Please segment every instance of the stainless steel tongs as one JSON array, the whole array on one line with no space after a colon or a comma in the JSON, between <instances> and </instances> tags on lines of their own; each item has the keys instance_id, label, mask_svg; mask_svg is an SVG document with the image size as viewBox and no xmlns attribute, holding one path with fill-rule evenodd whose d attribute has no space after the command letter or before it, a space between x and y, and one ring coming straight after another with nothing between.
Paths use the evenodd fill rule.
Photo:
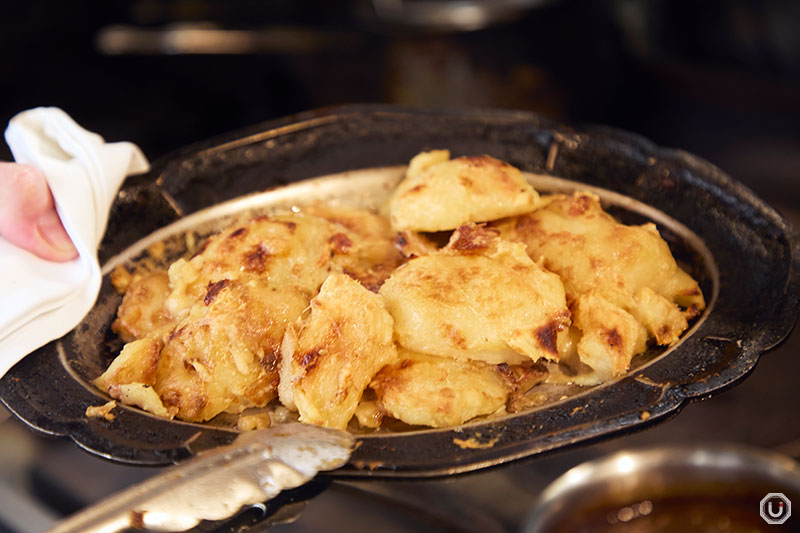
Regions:
<instances>
[{"instance_id":1,"label":"stainless steel tongs","mask_svg":"<svg viewBox=\"0 0 800 533\"><path fill-rule=\"evenodd\" d=\"M133 527L153 531L183 531L193 527L203 520L219 520L231 517L244 506L261 503L271 499L284 490L300 486L314 478L318 472L335 469L346 464L354 445L354 438L346 432L296 423L241 434L232 444L203 452L196 457L104 500L67 518L52 529L51 533L111 533Z\"/></svg>"}]
</instances>

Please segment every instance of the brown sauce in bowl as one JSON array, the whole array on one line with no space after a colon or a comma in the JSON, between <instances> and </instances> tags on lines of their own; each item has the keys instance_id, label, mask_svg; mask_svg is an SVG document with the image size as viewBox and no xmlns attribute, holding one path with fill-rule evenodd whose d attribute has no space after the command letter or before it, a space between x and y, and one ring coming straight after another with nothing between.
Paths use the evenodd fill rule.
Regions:
<instances>
[{"instance_id":1,"label":"brown sauce in bowl","mask_svg":"<svg viewBox=\"0 0 800 533\"><path fill-rule=\"evenodd\" d=\"M782 524L769 524L761 517L760 510L761 501L768 493L781 492L781 488L764 484L737 483L733 485L720 483L671 487L668 492L660 491L641 491L642 496L625 500L618 499L595 502L585 506L578 506L572 514L565 508L560 518L549 522L554 526L545 528L542 533L613 533L787 533L800 530L800 516L791 516ZM800 502L800 494L787 493L784 488L783 493L792 502ZM778 503L774 501L773 512L779 511Z\"/></svg>"}]
</instances>

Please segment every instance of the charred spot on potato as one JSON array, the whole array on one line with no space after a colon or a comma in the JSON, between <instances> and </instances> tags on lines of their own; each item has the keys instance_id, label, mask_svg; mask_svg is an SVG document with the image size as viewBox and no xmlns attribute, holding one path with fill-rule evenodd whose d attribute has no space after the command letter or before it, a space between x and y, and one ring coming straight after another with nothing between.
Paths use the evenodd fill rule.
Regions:
<instances>
[{"instance_id":1,"label":"charred spot on potato","mask_svg":"<svg viewBox=\"0 0 800 533\"><path fill-rule=\"evenodd\" d=\"M579 216L584 214L590 209L592 201L591 197L583 195L578 196L573 198L568 207L568 214L571 216Z\"/></svg>"},{"instance_id":2,"label":"charred spot on potato","mask_svg":"<svg viewBox=\"0 0 800 533\"><path fill-rule=\"evenodd\" d=\"M610 347L615 348L621 348L622 344L622 338L616 329L615 329L605 331L605 337L607 342Z\"/></svg>"},{"instance_id":3,"label":"charred spot on potato","mask_svg":"<svg viewBox=\"0 0 800 533\"><path fill-rule=\"evenodd\" d=\"M460 227L454 232L448 244L450 249L463 253L478 253L487 249L495 240L499 234L496 230L479 225L469 224Z\"/></svg>"},{"instance_id":4,"label":"charred spot on potato","mask_svg":"<svg viewBox=\"0 0 800 533\"><path fill-rule=\"evenodd\" d=\"M465 338L458 328L451 324L447 323L441 323L440 326L442 336L450 340L453 344L455 346L462 349L467 349L467 343Z\"/></svg>"},{"instance_id":5,"label":"charred spot on potato","mask_svg":"<svg viewBox=\"0 0 800 533\"><path fill-rule=\"evenodd\" d=\"M302 355L299 360L301 365L307 372L312 370L316 365L316 363L320 356L320 351L312 351L306 353Z\"/></svg>"},{"instance_id":6,"label":"charred spot on potato","mask_svg":"<svg viewBox=\"0 0 800 533\"><path fill-rule=\"evenodd\" d=\"M333 252L338 253L344 254L349 252L353 246L353 242L348 236L343 233L335 233L329 240Z\"/></svg>"},{"instance_id":7,"label":"charred spot on potato","mask_svg":"<svg viewBox=\"0 0 800 533\"><path fill-rule=\"evenodd\" d=\"M232 232L228 235L228 238L235 238L240 237L246 234L248 229L244 227L240 227Z\"/></svg>"},{"instance_id":8,"label":"charred spot on potato","mask_svg":"<svg viewBox=\"0 0 800 533\"><path fill-rule=\"evenodd\" d=\"M210 244L210 240L206 239L192 256L192 258L197 257L201 255L206 251Z\"/></svg>"},{"instance_id":9,"label":"charred spot on potato","mask_svg":"<svg viewBox=\"0 0 800 533\"><path fill-rule=\"evenodd\" d=\"M212 303L221 290L229 286L231 282L227 279L223 279L216 282L209 282L206 289L206 293L203 299L204 304L208 306Z\"/></svg>"},{"instance_id":10,"label":"charred spot on potato","mask_svg":"<svg viewBox=\"0 0 800 533\"><path fill-rule=\"evenodd\" d=\"M264 354L260 359L260 364L266 371L270 372L274 372L276 370L279 360L279 356L275 353L270 351Z\"/></svg>"},{"instance_id":11,"label":"charred spot on potato","mask_svg":"<svg viewBox=\"0 0 800 533\"><path fill-rule=\"evenodd\" d=\"M343 273L347 275L351 278L357 281L368 290L374 293L378 293L381 285L387 276L373 272L353 272L348 269L343 269Z\"/></svg>"},{"instance_id":12,"label":"charred spot on potato","mask_svg":"<svg viewBox=\"0 0 800 533\"><path fill-rule=\"evenodd\" d=\"M554 355L558 355L557 344L557 328L555 322L551 322L541 327L536 330L535 335L540 345L546 350Z\"/></svg>"},{"instance_id":13,"label":"charred spot on potato","mask_svg":"<svg viewBox=\"0 0 800 533\"><path fill-rule=\"evenodd\" d=\"M249 252L243 257L243 266L246 271L261 274L265 273L266 267L266 263L270 255L268 251L262 243L259 243Z\"/></svg>"},{"instance_id":14,"label":"charred spot on potato","mask_svg":"<svg viewBox=\"0 0 800 533\"><path fill-rule=\"evenodd\" d=\"M496 370L509 384L515 390L525 392L545 379L549 372L544 364L538 362L533 364L511 365L504 363L496 365Z\"/></svg>"},{"instance_id":15,"label":"charred spot on potato","mask_svg":"<svg viewBox=\"0 0 800 533\"><path fill-rule=\"evenodd\" d=\"M173 328L168 335L167 339L167 343L171 341L182 334L187 326L183 326L180 328Z\"/></svg>"}]
</instances>

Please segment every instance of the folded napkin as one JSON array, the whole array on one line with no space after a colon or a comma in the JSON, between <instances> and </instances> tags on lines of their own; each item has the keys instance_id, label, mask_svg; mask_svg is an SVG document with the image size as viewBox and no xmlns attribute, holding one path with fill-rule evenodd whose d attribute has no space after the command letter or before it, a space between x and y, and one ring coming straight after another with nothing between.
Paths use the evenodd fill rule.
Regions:
<instances>
[{"instance_id":1,"label":"folded napkin","mask_svg":"<svg viewBox=\"0 0 800 533\"><path fill-rule=\"evenodd\" d=\"M96 252L105 230L110 207L122 182L128 175L147 172L149 164L139 148L130 142L106 143L101 136L83 129L62 110L53 107L28 110L13 117L5 133L6 139L16 161L36 166L42 171L52 191L57 211L66 230L79 252L79 257L67 263L49 262L17 247L0 237L0 292L4 301L0 308L0 377L28 353L65 334L77 325L93 306L101 283L101 275Z\"/></svg>"}]
</instances>

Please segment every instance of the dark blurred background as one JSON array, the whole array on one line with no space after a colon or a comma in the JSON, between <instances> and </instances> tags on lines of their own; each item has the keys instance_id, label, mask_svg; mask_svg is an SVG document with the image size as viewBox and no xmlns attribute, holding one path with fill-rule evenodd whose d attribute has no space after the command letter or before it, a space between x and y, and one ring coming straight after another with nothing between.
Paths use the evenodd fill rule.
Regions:
<instances>
[{"instance_id":1,"label":"dark blurred background","mask_svg":"<svg viewBox=\"0 0 800 533\"><path fill-rule=\"evenodd\" d=\"M22 110L39 105L60 106L85 127L112 141L133 140L153 159L181 146L262 121L328 105L375 102L451 108L475 107L529 110L566 123L601 123L637 132L662 145L686 149L717 164L797 222L800 194L800 7L798 0L357 0L336 2L321 0L168 0L48 2L0 2L0 125ZM800 370L797 335L765 360L744 385L695 407L648 432L453 481L398 484L337 485L315 500L292 531L324 530L333 523L350 530L410 531L424 527L483 530L516 530L539 490L549 481L581 460L636 443L714 439L733 440L800 454L800 428L791 380ZM67 441L46 441L26 431L0 409L0 533L40 530L46 524L154 471L114 466L84 454ZM11 158L3 144L0 159Z\"/></svg>"},{"instance_id":2,"label":"dark blurred background","mask_svg":"<svg viewBox=\"0 0 800 533\"><path fill-rule=\"evenodd\" d=\"M323 106L359 102L379 102L441 107L483 107L531 110L561 121L602 123L641 133L660 144L684 148L708 159L763 194L784 199L788 191L800 198L800 125L800 3L794 0L490 0L301 0L249 1L201 0L142 0L131 2L4 2L0 9L0 71L3 77L0 124L21 110L38 105L59 105L81 124L111 140L132 140L153 159L174 148L257 122Z\"/></svg>"}]
</instances>

